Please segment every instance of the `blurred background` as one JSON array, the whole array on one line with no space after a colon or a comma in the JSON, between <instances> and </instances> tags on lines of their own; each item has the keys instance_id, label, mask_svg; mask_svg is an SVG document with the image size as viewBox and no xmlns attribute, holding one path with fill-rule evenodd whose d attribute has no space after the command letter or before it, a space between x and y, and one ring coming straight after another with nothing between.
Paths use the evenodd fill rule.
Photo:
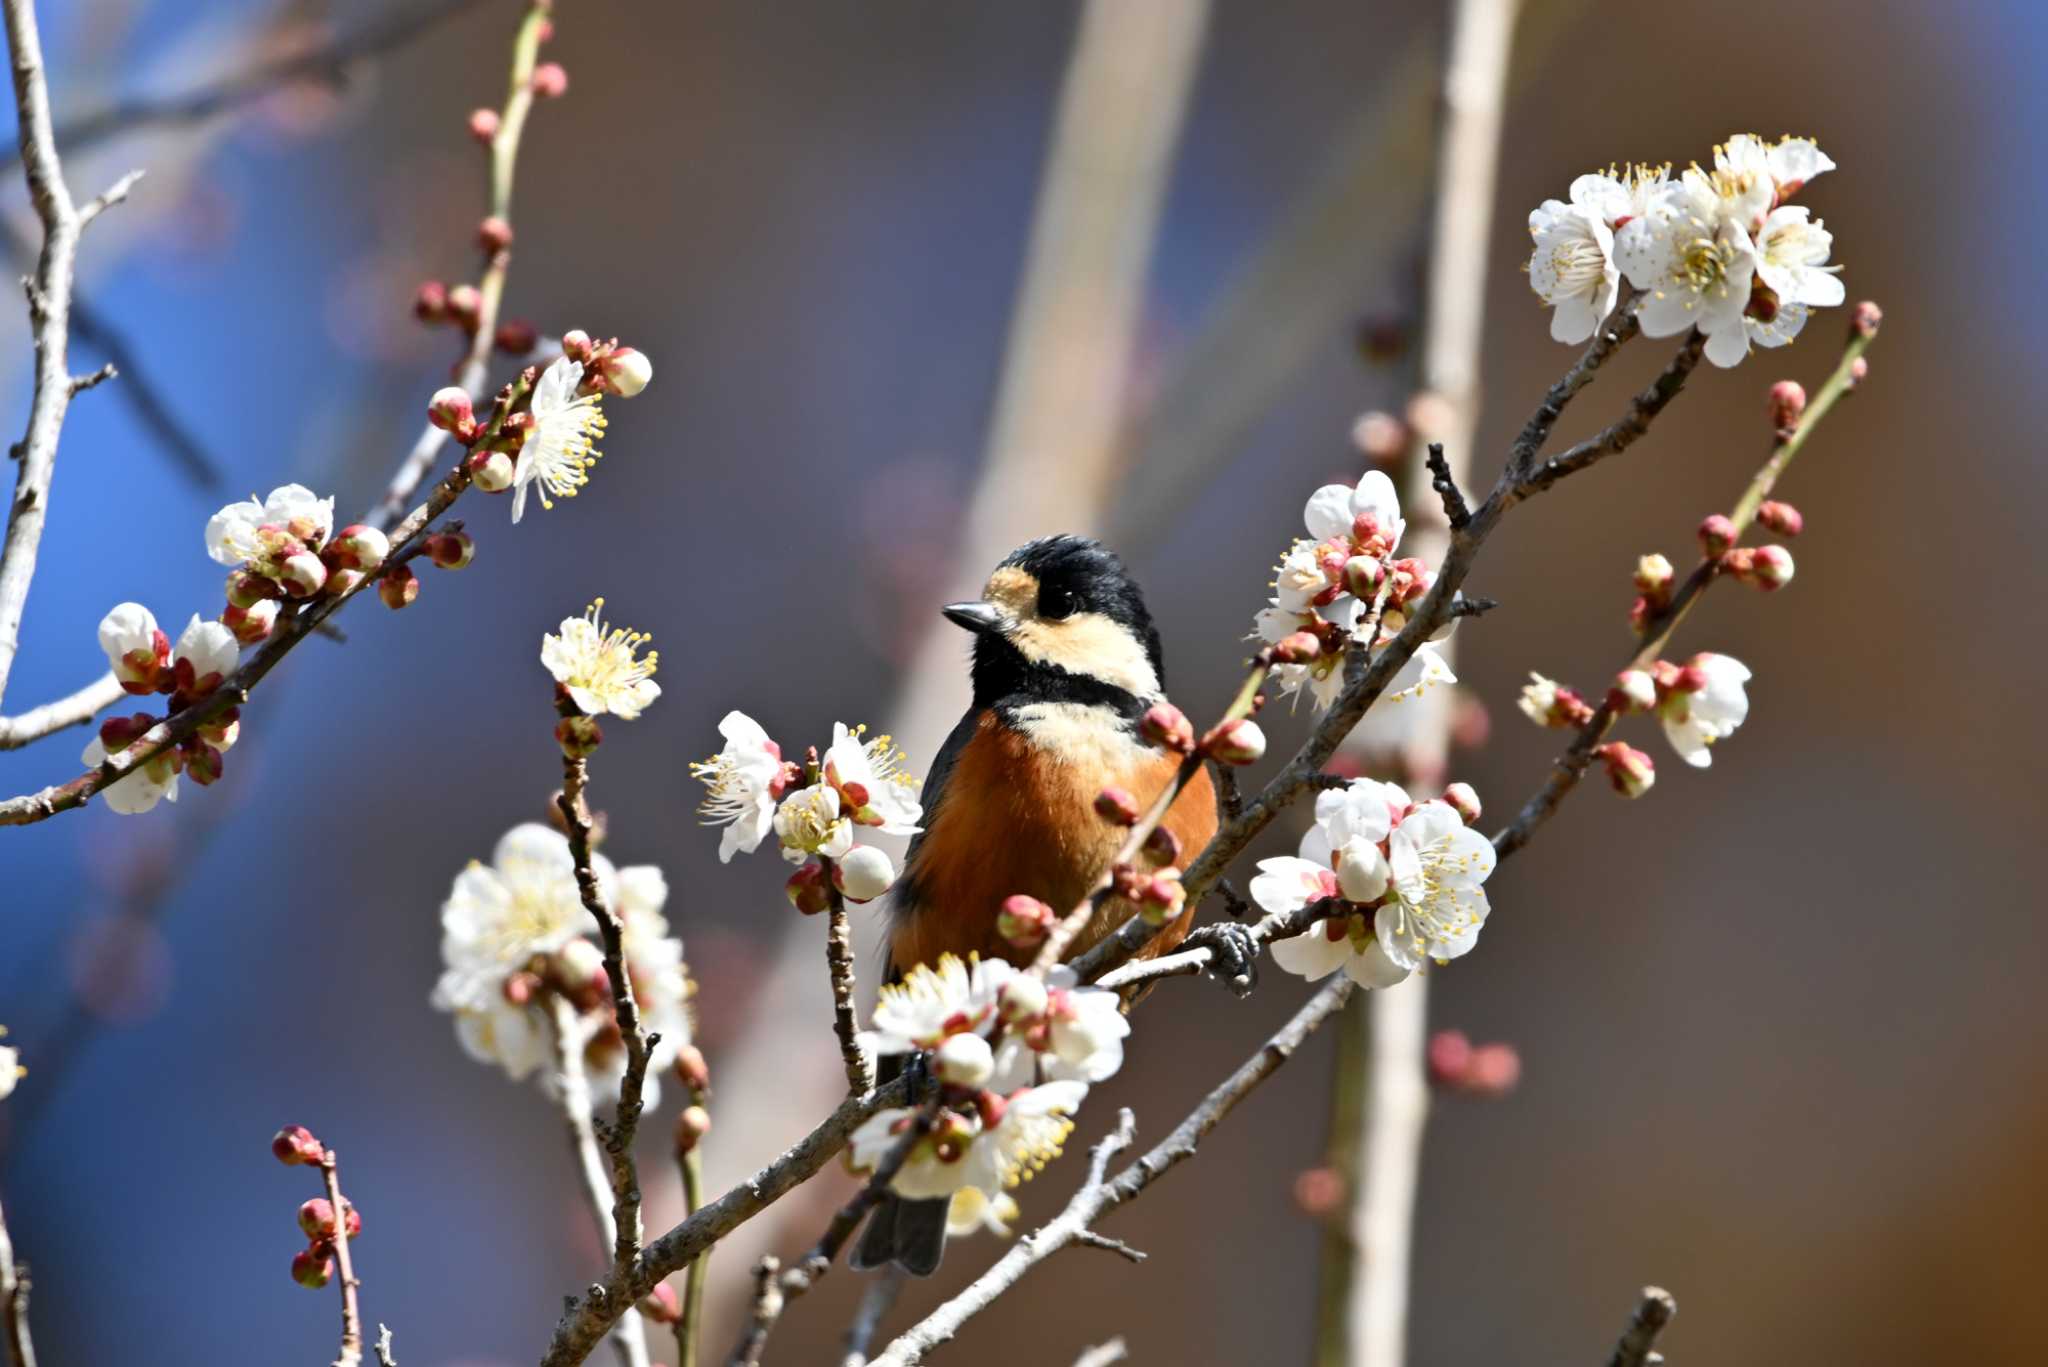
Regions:
<instances>
[{"instance_id":1,"label":"blurred background","mask_svg":"<svg viewBox=\"0 0 2048 1367\"><path fill-rule=\"evenodd\" d=\"M977 511L1041 180L1081 15L1075 4L565 2L550 55L569 70L569 96L536 110L521 163L509 314L622 338L652 354L656 383L612 412L607 454L582 497L509 529L502 501L471 514L479 557L400 616L366 603L295 653L248 709L226 782L136 819L93 808L0 837L0 1015L31 1072L0 1112L0 1180L45 1362L326 1360L335 1299L290 1284L294 1208L313 1188L266 1153L278 1125L303 1122L336 1146L369 1228L355 1249L370 1320L389 1322L408 1367L531 1363L561 1306L601 1265L555 1115L537 1092L468 1061L429 1003L448 882L513 822L539 817L560 776L538 636L598 594L661 648L663 700L596 761L614 858L665 867L718 1091L708 1161L728 1180L800 1135L834 1086L817 922L792 923L772 855L718 865L687 770L735 705L798 747L841 719L899 726L921 765L954 708L965 641L927 642L937 606L1008 550ZM1479 950L1436 976L1431 1021L1519 1047L1524 1081L1506 1100L1435 1105L1419 1194L1411 1361L1600 1361L1646 1281L1671 1287L1683 1310L1662 1346L1675 1362L2041 1363L2048 1355L2037 1290L2048 1269L2048 1041L2037 987L2048 942L2025 871L2040 823L2036 514L2045 493L2033 338L2043 294L2044 11L2020 0L1934 7L1729 0L1707 12L1606 0L1528 0L1514 64L1490 238L1476 471L1490 480L1509 436L1568 359L1524 280L1526 212L1595 165L1699 158L1731 131L1812 133L1842 166L1804 196L1835 232L1849 292L1887 310L1868 384L1829 421L1781 490L1808 518L1789 591L1713 593L1680 640L1751 664L1753 716L1708 772L1685 771L1640 721L1621 734L1656 755L1664 781L1632 805L1591 783L1491 885L1496 912ZM297 84L232 113L101 142L66 165L81 197L137 165L150 177L86 236L80 292L183 436L176 456L120 380L78 399L68 422L9 710L68 693L103 668L92 623L129 597L170 625L220 605L200 529L220 504L295 479L366 509L411 441L457 342L410 319L415 285L471 271L483 167L463 119L499 99L517 3L69 0L41 5L59 120L138 93L169 94L405 16L453 11L335 87ZM1222 706L1271 565L1316 483L1359 473L1353 419L1407 401L1427 241L1429 145L1445 18L1438 3L1273 0L1198 13L1184 116L1166 128L1156 226L1126 246L1141 268L1106 460L1035 452L1010 515L1105 532L1129 557L1165 630L1172 695L1198 719ZM1151 1260L1062 1253L939 1359L1059 1364L1119 1331L1138 1362L1305 1362L1313 1332L1318 1224L1294 1204L1296 1175L1320 1162L1334 1051L1323 1037L1228 1121L1199 1158L1107 1225ZM1835 361L1840 312L1788 349L1699 374L1647 441L1510 518L1467 587L1504 605L1460 634L1459 674L1495 724L1452 763L1504 820L1559 748L1512 707L1531 668L1595 690L1628 652L1629 569L1650 549L1688 565L1698 519L1730 505L1768 446L1763 394L1781 376L1815 387ZM1249 1001L1197 980L1167 985L1143 1008L1126 1069L1091 1100L1077 1142L1129 1105L1154 1140L1302 999L1303 984L1271 971ZM841 1273L791 1311L770 1360L826 1361L860 1287ZM1568 416L1567 440L1609 420L1669 348L1634 345ZM75 774L78 730L0 759L10 794ZM752 1228L785 1256L805 1248L852 1180L831 1168L814 1205ZM671 1091L643 1146L656 1229L676 1218ZM897 1309L904 1325L995 1255L966 1245ZM710 1354L724 1353L746 1259L716 1261ZM3 311L11 432L28 405L26 328ZM1072 1161L1023 1190L1027 1224L1050 1215L1080 1174ZM1276 710L1268 732L1289 751L1310 723ZM24 241L34 225L13 182L6 215Z\"/></svg>"}]
</instances>

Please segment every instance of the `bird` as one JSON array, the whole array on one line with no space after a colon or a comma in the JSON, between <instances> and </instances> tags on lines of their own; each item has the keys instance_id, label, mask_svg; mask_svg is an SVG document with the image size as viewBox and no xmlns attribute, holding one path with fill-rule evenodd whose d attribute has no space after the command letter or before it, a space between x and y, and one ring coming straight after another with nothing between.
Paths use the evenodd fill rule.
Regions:
<instances>
[{"instance_id":1,"label":"bird","mask_svg":"<svg viewBox=\"0 0 2048 1367\"><path fill-rule=\"evenodd\" d=\"M1012 945L998 930L998 915L1006 898L1023 893L1065 915L1090 894L1127 834L1095 809L1105 787L1120 788L1147 804L1170 783L1182 757L1142 739L1139 722L1165 696L1162 642L1137 584L1116 554L1088 537L1065 533L1033 540L1013 551L990 573L980 599L944 605L944 617L972 634L970 705L938 751L924 786L925 825L912 842L891 905L887 968L892 981L949 953L1028 964L1037 951ZM878 1203L852 1261L860 1269L896 1263L917 1276L936 1270L946 1238L946 1199L914 1201L888 1195ZM1206 846L1217 825L1214 790L1206 770L1198 768L1161 823L1174 836L1178 868ZM1108 898L1071 947L1079 953L1116 929L1133 909ZM1192 903L1148 945L1147 953L1165 952L1184 940L1194 915Z\"/></svg>"}]
</instances>

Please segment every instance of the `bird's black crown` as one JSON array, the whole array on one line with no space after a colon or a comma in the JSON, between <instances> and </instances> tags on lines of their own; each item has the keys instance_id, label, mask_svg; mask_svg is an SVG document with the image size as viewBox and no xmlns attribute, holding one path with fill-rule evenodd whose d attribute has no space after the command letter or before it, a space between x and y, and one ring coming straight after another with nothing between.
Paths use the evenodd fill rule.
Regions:
<instances>
[{"instance_id":1,"label":"bird's black crown","mask_svg":"<svg viewBox=\"0 0 2048 1367\"><path fill-rule=\"evenodd\" d=\"M1118 556L1091 538L1063 533L1031 541L1011 553L998 567L991 585L1003 579L1005 571L1021 571L1037 586L1033 608L1037 624L1054 631L1068 619L1089 613L1117 625L1140 647L1161 689L1164 685L1163 656L1160 637L1137 585ZM1042 698L1109 703L1123 709L1136 704L1134 694L1091 677L1082 661L1068 667L1025 658L1002 633L992 632L977 637L973 674L977 702L987 705L997 699L1020 694Z\"/></svg>"}]
</instances>

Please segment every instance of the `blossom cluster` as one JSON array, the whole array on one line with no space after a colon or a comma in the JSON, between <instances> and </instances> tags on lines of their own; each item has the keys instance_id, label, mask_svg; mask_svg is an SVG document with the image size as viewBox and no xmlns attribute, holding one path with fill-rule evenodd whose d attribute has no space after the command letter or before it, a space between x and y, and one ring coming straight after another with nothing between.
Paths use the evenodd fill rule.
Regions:
<instances>
[{"instance_id":1,"label":"blossom cluster","mask_svg":"<svg viewBox=\"0 0 2048 1367\"><path fill-rule=\"evenodd\" d=\"M130 602L117 605L99 622L98 637L114 675L125 691L133 695L168 694L173 714L210 697L234 670L239 656L238 642L229 627L193 616L174 644L144 605ZM144 813L165 799L176 801L181 773L203 786L216 781L223 774L223 756L239 736L238 710L230 707L217 714L182 744L164 749L102 791L108 808L123 815ZM141 712L105 719L80 756L85 764L97 766L113 755L150 752L167 740L163 719Z\"/></svg>"},{"instance_id":2,"label":"blossom cluster","mask_svg":"<svg viewBox=\"0 0 2048 1367\"><path fill-rule=\"evenodd\" d=\"M209 520L204 536L208 553L216 562L233 567L226 586L228 605L221 618L243 644L254 644L272 634L283 602L349 594L381 568L390 550L388 537L375 527L357 523L334 532L334 498L320 498L303 485L291 484L273 490L266 500L252 498L224 507Z\"/></svg>"},{"instance_id":3,"label":"blossom cluster","mask_svg":"<svg viewBox=\"0 0 2048 1367\"><path fill-rule=\"evenodd\" d=\"M1089 1087L1119 1070L1129 1029L1115 992L1076 985L1070 971L1058 969L1048 981L1000 960L962 960L950 954L881 989L870 1030L860 1033L861 1047L880 1056L927 1053L942 1096L931 1117L909 1107L881 1110L851 1136L851 1167L871 1172L915 1130L910 1149L891 1182L892 1191L911 1199L950 1198L952 1232L988 1227L1002 1233L1015 1208L1006 1193L1057 1156Z\"/></svg>"},{"instance_id":4,"label":"blossom cluster","mask_svg":"<svg viewBox=\"0 0 2048 1367\"><path fill-rule=\"evenodd\" d=\"M1583 343L1615 305L1622 276L1643 295L1637 314L1644 336L1669 337L1696 329L1706 338L1705 356L1722 368L1737 365L1753 346L1780 347L1796 338L1813 308L1840 305L1846 294L1831 265L1832 235L1804 206L1789 203L1811 180L1835 166L1811 139L1784 137L1774 143L1743 133L1716 147L1711 169L1693 165L1675 177L1667 166L1635 165L1577 177L1565 201L1547 200L1528 217L1534 247L1528 270L1531 287L1553 313L1551 335L1560 342Z\"/></svg>"},{"instance_id":5,"label":"blossom cluster","mask_svg":"<svg viewBox=\"0 0 2048 1367\"><path fill-rule=\"evenodd\" d=\"M1406 625L1407 614L1435 583L1435 571L1416 558L1394 558L1405 527L1393 483L1385 473L1370 470L1355 485L1333 484L1317 489L1303 510L1308 537L1297 540L1279 562L1271 601L1256 615L1252 637L1274 647L1275 680L1285 696L1309 692L1318 707L1328 708L1344 689L1343 662L1351 644L1380 648ZM1456 679L1441 655L1424 643L1404 665L1381 696L1399 702Z\"/></svg>"},{"instance_id":6,"label":"blossom cluster","mask_svg":"<svg viewBox=\"0 0 2048 1367\"><path fill-rule=\"evenodd\" d=\"M752 718L736 709L723 718L718 729L726 741L719 754L690 766L707 791L699 810L704 825L725 825L718 852L722 863L737 853L753 853L773 831L784 859L802 866L786 885L791 901L805 913L823 910L828 902L827 867L834 887L850 901L865 902L881 896L895 880L895 867L883 850L854 842L857 826L893 835L917 834L923 811L917 797L918 781L907 770L907 757L887 733L868 738L865 729L835 722L832 742L820 757L814 749L803 766L783 759L782 747Z\"/></svg>"},{"instance_id":7,"label":"blossom cluster","mask_svg":"<svg viewBox=\"0 0 2048 1367\"><path fill-rule=\"evenodd\" d=\"M327 1285L333 1273L337 1241L345 1239L351 1242L362 1233L363 1220L354 1202L343 1196L339 1218L332 1202L323 1196L304 1201L297 1212L297 1225L308 1241L307 1246L294 1255L291 1265L293 1280L313 1290ZM304 1126L286 1126L275 1134L271 1147L273 1155L286 1166L323 1165L332 1162L323 1143Z\"/></svg>"},{"instance_id":8,"label":"blossom cluster","mask_svg":"<svg viewBox=\"0 0 2048 1367\"><path fill-rule=\"evenodd\" d=\"M1480 816L1477 797L1467 785L1453 784L1443 798L1417 803L1398 785L1361 778L1317 796L1314 825L1302 836L1296 855L1263 859L1248 889L1254 901L1268 913L1292 914L1319 902L1330 908L1305 934L1274 943L1272 957L1284 969L1314 980L1341 969L1359 985L1373 989L1395 985L1431 960L1441 964L1471 950L1490 911L1484 884L1496 865L1492 843L1467 824Z\"/></svg>"},{"instance_id":9,"label":"blossom cluster","mask_svg":"<svg viewBox=\"0 0 2048 1367\"><path fill-rule=\"evenodd\" d=\"M1745 686L1753 675L1747 666L1730 656L1702 651L1682 665L1659 659L1642 668L1631 667L1618 674L1605 699L1615 714L1644 713L1656 716L1672 749L1689 765L1702 768L1711 765L1711 746L1729 736L1747 719L1749 705ZM1537 673L1518 698L1520 711L1540 726L1577 729L1592 721L1593 709L1577 692ZM1654 765L1646 754L1618 742L1602 745L1598 752L1614 787L1628 797L1639 797L1654 784Z\"/></svg>"},{"instance_id":10,"label":"blossom cluster","mask_svg":"<svg viewBox=\"0 0 2048 1367\"><path fill-rule=\"evenodd\" d=\"M441 910L443 972L430 998L436 1008L453 1013L458 1040L474 1059L502 1067L516 1081L538 1073L551 1081L554 1040L549 1008L554 997L573 1008L585 1030L585 1064L599 1091L616 1097L627 1059L616 1024L596 921L583 902L567 837L550 826L525 822L502 836L488 865L474 861L458 875ZM621 920L624 964L647 1031L661 1036L650 1057L645 1098L650 1107L659 1101L656 1074L670 1065L692 1038L692 993L680 940L674 937L663 913L669 890L661 870L652 864L619 868L602 854L592 853L592 865L604 903Z\"/></svg>"}]
</instances>

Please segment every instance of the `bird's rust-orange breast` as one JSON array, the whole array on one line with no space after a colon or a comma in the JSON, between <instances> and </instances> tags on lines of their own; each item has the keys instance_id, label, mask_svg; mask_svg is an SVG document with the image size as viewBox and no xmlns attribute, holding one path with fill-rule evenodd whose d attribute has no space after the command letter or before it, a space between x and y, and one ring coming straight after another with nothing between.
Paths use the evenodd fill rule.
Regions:
<instances>
[{"instance_id":1,"label":"bird's rust-orange breast","mask_svg":"<svg viewBox=\"0 0 2048 1367\"><path fill-rule=\"evenodd\" d=\"M897 925L891 956L898 970L935 961L942 953L974 953L1024 963L1032 956L1005 943L995 929L1002 900L1018 892L1041 899L1063 914L1081 902L1125 835L1094 812L1094 798L1106 786L1121 786L1146 805L1166 786L1178 765L1177 756L1145 747L1078 704L1041 704L1025 709L1021 725L1005 725L992 710L961 752L920 848L915 872L920 901ZM1215 831L1214 795L1207 771L1199 771L1168 812L1164 825L1179 839L1182 867L1205 845ZM1077 951L1112 931L1127 910L1111 904L1082 935ZM1178 944L1192 922L1193 906L1155 944L1154 953Z\"/></svg>"}]
</instances>

